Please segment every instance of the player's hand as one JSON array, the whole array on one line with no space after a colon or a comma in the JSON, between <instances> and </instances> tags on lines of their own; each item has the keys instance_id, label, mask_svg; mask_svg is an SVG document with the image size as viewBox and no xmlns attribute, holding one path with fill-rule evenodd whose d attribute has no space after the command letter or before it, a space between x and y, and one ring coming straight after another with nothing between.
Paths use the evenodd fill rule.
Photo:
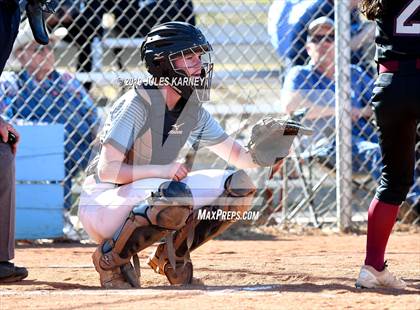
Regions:
<instances>
[{"instance_id":1,"label":"player's hand","mask_svg":"<svg viewBox=\"0 0 420 310\"><path fill-rule=\"evenodd\" d=\"M189 171L185 164L177 162L172 163L164 166L164 168L165 178L172 179L176 181L180 181L186 177Z\"/></svg>"},{"instance_id":2,"label":"player's hand","mask_svg":"<svg viewBox=\"0 0 420 310\"><path fill-rule=\"evenodd\" d=\"M15 156L17 149L17 147L20 137L18 133L13 127L13 126L8 123L5 121L0 117L0 138L4 143L8 143L9 136L9 132L13 133L16 137L16 142L12 144L11 143L12 152Z\"/></svg>"},{"instance_id":3,"label":"player's hand","mask_svg":"<svg viewBox=\"0 0 420 310\"><path fill-rule=\"evenodd\" d=\"M0 138L2 142L7 143L8 139L8 131L7 127L8 123L6 122L0 117Z\"/></svg>"}]
</instances>

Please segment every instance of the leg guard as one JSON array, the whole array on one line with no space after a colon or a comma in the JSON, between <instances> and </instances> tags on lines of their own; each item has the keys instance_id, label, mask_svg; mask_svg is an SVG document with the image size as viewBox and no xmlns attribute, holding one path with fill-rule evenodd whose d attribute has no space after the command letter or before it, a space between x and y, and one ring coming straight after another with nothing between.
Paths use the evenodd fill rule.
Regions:
<instances>
[{"instance_id":1,"label":"leg guard","mask_svg":"<svg viewBox=\"0 0 420 310\"><path fill-rule=\"evenodd\" d=\"M190 252L203 244L219 235L233 224L236 220L198 220L198 210L195 210L189 217L185 226L179 230L170 234L165 243L161 243L150 257L147 262L157 273L166 275L170 283L176 285L191 284L193 276L193 268L190 257ZM231 175L225 182L225 191L218 200L218 204L201 208L207 211L212 212L222 209L224 211L234 211L242 213L250 209L254 194L256 189L251 180L243 170L241 170Z\"/></svg>"},{"instance_id":2,"label":"leg guard","mask_svg":"<svg viewBox=\"0 0 420 310\"><path fill-rule=\"evenodd\" d=\"M98 247L93 255L93 262L99 274L102 287L110 288L127 287L124 283L128 284L132 287L139 287L139 268L133 268L130 262L131 258L140 251L158 241L167 234L172 231L178 230L184 226L188 217L192 211L192 197L191 192L185 184L180 182L171 181L163 183L155 193L146 201L138 206L134 207L129 216L121 227L115 234L113 238L104 242ZM135 265L137 265L138 260L134 259Z\"/></svg>"}]
</instances>

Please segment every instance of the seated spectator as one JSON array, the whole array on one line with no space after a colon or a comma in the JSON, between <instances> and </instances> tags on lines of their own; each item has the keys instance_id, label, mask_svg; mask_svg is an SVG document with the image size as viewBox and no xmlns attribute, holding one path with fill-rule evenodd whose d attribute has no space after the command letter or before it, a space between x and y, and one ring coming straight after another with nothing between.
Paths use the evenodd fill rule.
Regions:
<instances>
[{"instance_id":1,"label":"seated spectator","mask_svg":"<svg viewBox=\"0 0 420 310\"><path fill-rule=\"evenodd\" d=\"M23 68L18 72L5 72L0 81L0 96L2 100L1 112L5 113L10 118L36 122L57 123L64 124L65 134L64 140L65 154L66 182L64 188L66 201L64 206L69 209L71 205L70 191L71 187L71 178L75 177L79 172L84 170L89 160L91 145L96 135L96 129L98 121L97 110L93 102L81 84L69 73L59 71L54 68L55 59L50 47L56 39L52 36L50 45L44 46L37 44L34 40L28 23L23 22L14 46L13 55Z\"/></svg>"},{"instance_id":2,"label":"seated spectator","mask_svg":"<svg viewBox=\"0 0 420 310\"><path fill-rule=\"evenodd\" d=\"M309 147L314 147L319 154L334 161L335 155L335 125L334 44L334 22L327 17L320 17L309 24L306 48L311 61L308 65L292 67L285 78L282 97L284 105L289 115L301 108L307 108L308 110L305 116L305 123L313 128L315 133L311 141L307 141ZM377 137L374 129L369 120L373 113L368 104L372 88L372 79L365 75L359 67L351 65L352 132L353 171L361 173L371 173L376 181L380 175L380 160L381 156ZM318 144L323 145L318 149Z\"/></svg>"},{"instance_id":3,"label":"seated spectator","mask_svg":"<svg viewBox=\"0 0 420 310\"><path fill-rule=\"evenodd\" d=\"M309 145L304 145L314 156L320 156L327 165L335 167L335 115L334 54L334 22L326 17L320 17L309 24L307 31L308 35L307 42L305 46L311 60L308 65L292 67L286 76L283 88L282 101L288 113L291 114L301 108L307 108L304 123L314 129L314 134L310 141L301 141ZM381 167L381 154L374 128L369 121L373 113L369 105L373 83L372 78L365 74L360 67L351 64L351 70L352 134L352 167L354 173L370 173L375 180L379 180ZM415 183L407 197L407 201L420 215L420 187L418 182L419 166L415 172ZM419 151L416 156L420 158Z\"/></svg>"},{"instance_id":4,"label":"seated spectator","mask_svg":"<svg viewBox=\"0 0 420 310\"><path fill-rule=\"evenodd\" d=\"M307 0L303 1L289 0L274 0L269 10L268 17L268 31L271 37L272 44L288 70L291 66L298 65L303 65L307 63L309 56L305 48L305 44L307 40L307 27L310 22L322 16L326 16L334 20L334 0ZM358 0L351 0L351 33L352 39L350 44L352 51L351 63L361 65L365 68L371 70L370 59L362 59L368 52L369 47L373 52L374 32L374 24L369 22L362 22L357 8Z\"/></svg>"},{"instance_id":5,"label":"seated spectator","mask_svg":"<svg viewBox=\"0 0 420 310\"><path fill-rule=\"evenodd\" d=\"M102 18L104 11L104 7L101 0L79 0L75 1L71 0L61 0L55 14L52 14L48 17L47 22L48 29L51 31L60 27L64 27L68 30L68 34L63 39L66 43L71 43L75 42L79 48L77 54L77 70L83 72L90 72L93 70L92 51L92 45L94 37L101 37L103 30L101 26ZM91 86L91 82L86 82L84 85L87 90L90 90Z\"/></svg>"}]
</instances>

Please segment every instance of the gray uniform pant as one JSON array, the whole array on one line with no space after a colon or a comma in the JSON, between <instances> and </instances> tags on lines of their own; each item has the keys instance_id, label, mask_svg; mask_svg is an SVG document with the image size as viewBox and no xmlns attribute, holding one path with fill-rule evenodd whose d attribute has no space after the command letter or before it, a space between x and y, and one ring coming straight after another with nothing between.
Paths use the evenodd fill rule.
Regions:
<instances>
[{"instance_id":1,"label":"gray uniform pant","mask_svg":"<svg viewBox=\"0 0 420 310\"><path fill-rule=\"evenodd\" d=\"M8 261L14 258L15 216L15 160L9 145L0 141L0 261Z\"/></svg>"}]
</instances>

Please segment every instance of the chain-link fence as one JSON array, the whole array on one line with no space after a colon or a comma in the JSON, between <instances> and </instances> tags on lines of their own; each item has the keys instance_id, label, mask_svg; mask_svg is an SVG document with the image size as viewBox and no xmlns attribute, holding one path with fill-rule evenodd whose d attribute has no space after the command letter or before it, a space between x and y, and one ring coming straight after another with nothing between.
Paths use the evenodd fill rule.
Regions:
<instances>
[{"instance_id":1,"label":"chain-link fence","mask_svg":"<svg viewBox=\"0 0 420 310\"><path fill-rule=\"evenodd\" d=\"M373 47L374 26L362 19L355 6L356 1L343 1L336 4L328 0L221 1L193 0L102 1L86 0L74 1L60 0L56 14L48 18L48 26L53 36L50 46L40 47L32 41L31 34L20 31L27 37L14 46L14 62L9 62L9 73L2 75L0 87L3 113L14 120L22 119L34 122L61 123L65 124L65 207L75 212L86 165L101 121L105 118L110 105L124 90L121 83L147 76L144 65L140 59L139 47L145 34L155 25L170 20L180 20L198 25L214 48L214 71L212 89L212 101L205 106L220 122L229 134L246 144L253 124L265 115L292 117L314 128L315 134L310 138L296 140L290 157L271 169L257 169L249 172L260 186L255 205L261 216L256 223L263 224L293 222L312 226L340 225L343 229L367 221L367 210L374 193L381 165L377 134L369 102L376 70L373 63ZM418 223L420 182L417 177L401 218L406 223ZM195 168L226 167L226 163L202 150L195 157ZM416 169L418 177L420 170L420 145L418 142Z\"/></svg>"}]
</instances>

